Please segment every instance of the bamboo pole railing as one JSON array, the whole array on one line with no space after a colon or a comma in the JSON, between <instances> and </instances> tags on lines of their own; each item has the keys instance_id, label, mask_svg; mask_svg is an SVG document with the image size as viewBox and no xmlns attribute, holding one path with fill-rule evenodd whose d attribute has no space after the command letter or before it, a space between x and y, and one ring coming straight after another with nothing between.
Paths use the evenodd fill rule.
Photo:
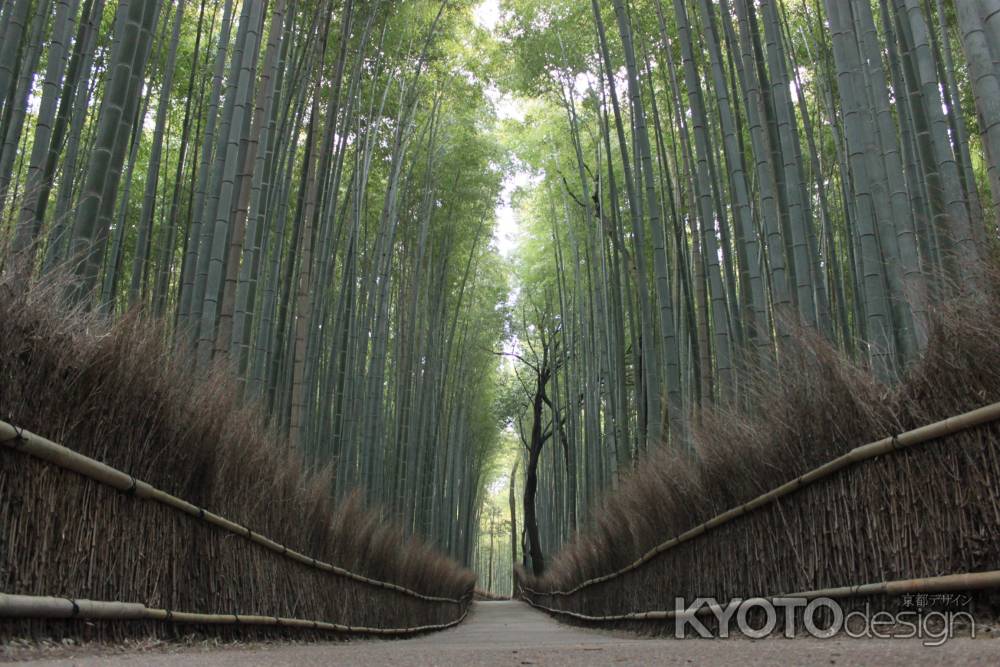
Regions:
<instances>
[{"instance_id":1,"label":"bamboo pole railing","mask_svg":"<svg viewBox=\"0 0 1000 667\"><path fill-rule=\"evenodd\" d=\"M522 587L523 591L534 595L549 596L568 596L590 586L609 581L634 570L667 551L773 502L819 480L826 478L847 467L872 458L938 439L985 424L1000 420L1000 403L995 403L896 435L857 447L827 463L822 465L739 506L726 511L691 529L654 547L631 563L613 572L586 580L567 590L537 591L529 587Z\"/></svg>"},{"instance_id":2,"label":"bamboo pole railing","mask_svg":"<svg viewBox=\"0 0 1000 667\"><path fill-rule=\"evenodd\" d=\"M468 609L457 619L446 623L402 628L377 628L339 624L313 620L272 616L228 614L211 614L175 611L148 607L144 604L76 599L42 596L16 595L0 593L0 617L46 619L116 620L120 621L144 620L185 624L246 625L310 629L353 634L402 636L441 630L456 626L466 618Z\"/></svg>"},{"instance_id":3,"label":"bamboo pole railing","mask_svg":"<svg viewBox=\"0 0 1000 667\"><path fill-rule=\"evenodd\" d=\"M806 599L825 598L838 599L882 594L893 595L924 593L940 593L978 590L1000 587L1000 570L983 572L953 574L933 577L903 580L897 580L792 593L747 599L774 601L783 598L801 598ZM597 616L549 607L535 602L528 596L523 596L529 605L552 614L564 616L588 622L612 622L642 620L662 620L695 615L719 614L724 608L720 604L704 605L692 612L673 610L661 610Z\"/></svg>"},{"instance_id":4,"label":"bamboo pole railing","mask_svg":"<svg viewBox=\"0 0 1000 667\"><path fill-rule=\"evenodd\" d=\"M426 601L451 603L461 605L470 595L457 598L428 595L394 583L373 579L327 562L316 559L292 549L250 529L156 488L126 473L23 429L19 429L7 422L0 420L0 444L67 470L77 473L116 490L172 508L223 530L240 536L273 552L307 566L374 587L386 589Z\"/></svg>"}]
</instances>

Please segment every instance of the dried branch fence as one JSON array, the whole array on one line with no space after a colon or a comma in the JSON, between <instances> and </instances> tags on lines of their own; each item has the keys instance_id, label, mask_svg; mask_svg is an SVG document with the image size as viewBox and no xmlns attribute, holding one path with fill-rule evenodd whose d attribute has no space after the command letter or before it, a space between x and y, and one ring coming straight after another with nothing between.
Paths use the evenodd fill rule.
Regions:
<instances>
[{"instance_id":1,"label":"dried branch fence","mask_svg":"<svg viewBox=\"0 0 1000 667\"><path fill-rule=\"evenodd\" d=\"M472 592L458 598L430 595L398 584L369 577L307 555L273 540L253 530L161 490L126 473L7 422L0 420L0 445L66 471L80 475L127 496L152 502L231 535L239 537L300 566L433 605L446 604L457 609L450 619L439 623L406 625L402 627L378 627L255 613L202 613L165 609L134 602L100 601L49 596L0 593L0 619L97 619L117 621L149 621L199 625L238 625L304 629L342 633L402 636L448 628L461 623L467 614Z\"/></svg>"},{"instance_id":2,"label":"dried branch fence","mask_svg":"<svg viewBox=\"0 0 1000 667\"><path fill-rule=\"evenodd\" d=\"M818 597L849 598L932 592L954 592L1000 588L1000 447L995 426L1000 419L1000 402L861 446L805 474L657 545L628 565L604 575L592 577L566 589L538 590L519 580L522 597L534 607L577 621L614 623L675 618L677 611L662 609L665 600L712 596L721 601L736 598ZM879 578L873 584L822 586L831 579L864 576L866 572L896 574L909 566L926 571L919 578ZM926 555L912 550L921 546L912 538L921 522L938 532ZM993 567L984 571L940 574L928 572L947 562ZM801 562L805 550L834 553L818 567ZM786 581L815 584L810 590L787 586L778 590L802 591L777 594L760 592L767 586L772 591ZM937 516L920 516L919 508L937 505ZM951 441L951 447L918 448L923 443ZM923 503L914 503L914 488L927 489ZM895 507L906 504L909 497L910 516L900 516ZM876 558L847 558L848 549ZM873 498L888 500L882 507L867 504ZM633 611L638 605L661 607L650 611ZM777 546L759 548L766 542Z\"/></svg>"},{"instance_id":3,"label":"dried branch fence","mask_svg":"<svg viewBox=\"0 0 1000 667\"><path fill-rule=\"evenodd\" d=\"M13 595L0 593L0 616L19 618L46 618L96 620L146 620L198 625L247 625L327 631L363 635L403 636L446 629L462 623L468 612L467 607L456 620L445 623L399 628L377 628L341 624L322 621L274 616L227 614L211 614L175 611L149 607L140 603L111 602L40 596Z\"/></svg>"}]
</instances>

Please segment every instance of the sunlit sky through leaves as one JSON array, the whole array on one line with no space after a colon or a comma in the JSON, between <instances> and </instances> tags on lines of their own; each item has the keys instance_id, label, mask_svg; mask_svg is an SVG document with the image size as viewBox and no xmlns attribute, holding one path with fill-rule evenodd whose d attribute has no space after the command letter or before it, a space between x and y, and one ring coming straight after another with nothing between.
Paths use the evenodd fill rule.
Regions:
<instances>
[{"instance_id":1,"label":"sunlit sky through leaves","mask_svg":"<svg viewBox=\"0 0 1000 667\"><path fill-rule=\"evenodd\" d=\"M531 173L524 171L516 171L506 179L500 201L496 210L496 225L494 233L494 241L501 255L507 259L512 259L516 253L520 231L518 215L512 204L513 193L519 188L528 186L531 182ZM520 101L502 93L495 88L487 89L487 94L493 103L501 119L523 120L524 117ZM479 26L486 30L494 30L500 18L500 7L499 0L485 0L474 9L474 19Z\"/></svg>"},{"instance_id":2,"label":"sunlit sky through leaves","mask_svg":"<svg viewBox=\"0 0 1000 667\"><path fill-rule=\"evenodd\" d=\"M477 24L484 29L492 31L495 27L499 19L500 11L499 0L485 0L474 9L474 18Z\"/></svg>"}]
</instances>

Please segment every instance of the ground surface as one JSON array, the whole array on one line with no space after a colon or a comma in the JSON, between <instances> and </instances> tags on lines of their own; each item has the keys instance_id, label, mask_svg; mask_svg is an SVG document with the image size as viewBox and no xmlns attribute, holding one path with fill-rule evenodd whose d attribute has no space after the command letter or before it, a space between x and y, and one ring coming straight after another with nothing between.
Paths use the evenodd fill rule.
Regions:
<instances>
[{"instance_id":1,"label":"ground surface","mask_svg":"<svg viewBox=\"0 0 1000 667\"><path fill-rule=\"evenodd\" d=\"M731 665L747 666L760 665L989 665L1000 665L1000 639L954 639L937 648L924 647L919 640L791 639L653 640L565 626L519 602L477 602L468 620L455 629L409 640L251 646L210 650L161 647L151 651L128 654L96 654L86 648L59 658L34 661L33 665L109 665L141 664L156 667L178 667L197 664L209 667L242 667L259 666L317 667L331 665L360 665L364 667L441 665L459 667L485 665Z\"/></svg>"}]
</instances>

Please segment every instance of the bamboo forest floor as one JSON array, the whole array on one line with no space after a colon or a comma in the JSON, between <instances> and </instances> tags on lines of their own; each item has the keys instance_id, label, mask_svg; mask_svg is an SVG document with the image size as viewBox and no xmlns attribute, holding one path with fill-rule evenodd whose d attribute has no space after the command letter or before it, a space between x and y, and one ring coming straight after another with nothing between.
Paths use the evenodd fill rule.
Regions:
<instances>
[{"instance_id":1,"label":"bamboo forest floor","mask_svg":"<svg viewBox=\"0 0 1000 667\"><path fill-rule=\"evenodd\" d=\"M645 639L619 633L588 630L561 624L520 602L477 602L469 619L457 628L408 640L365 640L331 643L238 645L221 648L196 648L165 644L140 652L103 653L93 647L62 648L58 658L30 651L6 656L31 660L33 665L69 666L138 664L162 667L201 665L212 667L245 667L249 665L304 667L339 665L389 666L564 665L741 665L874 665L995 665L1000 663L1000 639L993 638L997 631L980 633L978 638L955 638L938 647L924 647L920 640L778 638L755 641L744 639Z\"/></svg>"}]
</instances>

